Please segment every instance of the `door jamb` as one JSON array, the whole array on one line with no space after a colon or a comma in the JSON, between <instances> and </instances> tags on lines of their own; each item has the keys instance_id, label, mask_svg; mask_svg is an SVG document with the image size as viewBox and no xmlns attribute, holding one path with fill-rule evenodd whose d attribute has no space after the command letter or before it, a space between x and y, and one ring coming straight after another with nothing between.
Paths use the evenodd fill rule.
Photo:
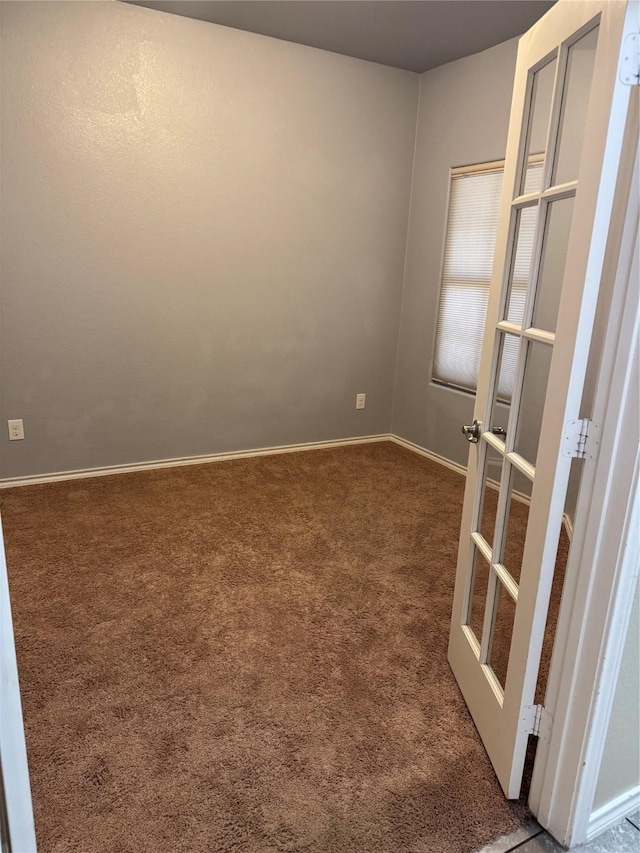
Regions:
<instances>
[{"instance_id":1,"label":"door jamb","mask_svg":"<svg viewBox=\"0 0 640 853\"><path fill-rule=\"evenodd\" d=\"M36 853L36 839L24 731L8 582L2 534L2 527L0 522L0 783L3 787L0 798L0 807L3 811L1 821L3 837L7 832L9 837L1 839L3 850Z\"/></svg>"},{"instance_id":2,"label":"door jamb","mask_svg":"<svg viewBox=\"0 0 640 853\"><path fill-rule=\"evenodd\" d=\"M539 822L567 847L586 841L597 830L589 831L593 803L640 563L638 479L640 475L638 414L634 411L634 385L638 383L639 294L639 200L638 102L631 98L611 233L613 243L604 275L614 282L591 418L602 427L599 457L584 468L574 524L574 529L548 683L545 706L555 720L549 742L539 741L528 803ZM629 813L638 804L629 799Z\"/></svg>"}]
</instances>

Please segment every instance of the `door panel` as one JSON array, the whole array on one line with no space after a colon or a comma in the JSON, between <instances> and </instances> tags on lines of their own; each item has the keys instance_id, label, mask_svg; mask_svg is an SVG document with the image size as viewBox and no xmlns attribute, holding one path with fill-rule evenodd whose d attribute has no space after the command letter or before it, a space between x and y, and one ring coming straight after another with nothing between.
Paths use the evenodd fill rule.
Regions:
<instances>
[{"instance_id":1,"label":"door panel","mask_svg":"<svg viewBox=\"0 0 640 853\"><path fill-rule=\"evenodd\" d=\"M529 484L523 476L514 471L507 506L507 516L504 531L503 544L499 559L517 585L520 581L529 513L529 502L526 494Z\"/></svg>"},{"instance_id":2,"label":"door panel","mask_svg":"<svg viewBox=\"0 0 640 853\"><path fill-rule=\"evenodd\" d=\"M496 591L491 637L489 642L488 661L503 690L506 682L507 670L515 617L515 602L504 584L498 579Z\"/></svg>"},{"instance_id":3,"label":"door panel","mask_svg":"<svg viewBox=\"0 0 640 853\"><path fill-rule=\"evenodd\" d=\"M536 297L533 312L532 326L555 333L561 289L574 206L574 197L570 196L550 203L546 210L545 233Z\"/></svg>"},{"instance_id":4,"label":"door panel","mask_svg":"<svg viewBox=\"0 0 640 853\"><path fill-rule=\"evenodd\" d=\"M524 368L519 406L515 428L514 450L527 461L536 466L544 405L551 364L552 348L546 344L535 341L527 341L522 344L523 350Z\"/></svg>"},{"instance_id":5,"label":"door panel","mask_svg":"<svg viewBox=\"0 0 640 853\"><path fill-rule=\"evenodd\" d=\"M484 464L484 487L481 497L481 506L479 516L478 530L490 548L493 546L498 499L498 492L502 474L503 462L503 455L488 446Z\"/></svg>"},{"instance_id":6,"label":"door panel","mask_svg":"<svg viewBox=\"0 0 640 853\"><path fill-rule=\"evenodd\" d=\"M599 31L599 26L589 31L569 48L567 59L566 80L561 110L561 115L558 138L558 148L554 163L552 184L562 184L577 179L588 104Z\"/></svg>"},{"instance_id":7,"label":"door panel","mask_svg":"<svg viewBox=\"0 0 640 853\"><path fill-rule=\"evenodd\" d=\"M528 109L529 113L526 130L526 151L528 157L545 151L553 93L554 83L557 71L557 57L553 54L533 73L531 78ZM525 170L520 185L522 195L539 187L527 188L526 184L527 174Z\"/></svg>"},{"instance_id":8,"label":"door panel","mask_svg":"<svg viewBox=\"0 0 640 853\"><path fill-rule=\"evenodd\" d=\"M473 561L472 584L469 600L468 613L466 621L471 629L478 647L481 641L488 585L490 573L490 562L477 547L473 547Z\"/></svg>"},{"instance_id":9,"label":"door panel","mask_svg":"<svg viewBox=\"0 0 640 853\"><path fill-rule=\"evenodd\" d=\"M629 95L616 76L624 32L627 3L560 1L521 39L516 70L497 243L474 416L481 425L480 442L470 445L449 649L449 661L507 797L519 796L526 747L535 714L534 696L571 460L564 449L565 424L578 417L596 302L600 283Z\"/></svg>"}]
</instances>

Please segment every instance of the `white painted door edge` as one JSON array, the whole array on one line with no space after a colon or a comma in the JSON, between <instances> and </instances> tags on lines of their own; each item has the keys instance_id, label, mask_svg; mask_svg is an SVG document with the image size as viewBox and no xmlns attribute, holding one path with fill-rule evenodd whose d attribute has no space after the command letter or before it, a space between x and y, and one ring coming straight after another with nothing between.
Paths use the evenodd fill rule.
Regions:
<instances>
[{"instance_id":1,"label":"white painted door edge","mask_svg":"<svg viewBox=\"0 0 640 853\"><path fill-rule=\"evenodd\" d=\"M582 843L606 825L591 814L640 562L639 428L637 405L639 316L640 286L638 232L640 201L638 197L638 102L633 99L627 127L623 174L631 193L618 215L622 235L619 252L613 252L608 264L614 288L594 401L593 419L602 425L599 459L584 469L574 523L573 540L567 570L545 703L555 720L550 742L538 744L529 804L538 821L567 847ZM635 808L632 798L628 802L629 813ZM625 817L618 809L617 818Z\"/></svg>"},{"instance_id":2,"label":"white painted door edge","mask_svg":"<svg viewBox=\"0 0 640 853\"><path fill-rule=\"evenodd\" d=\"M8 849L20 853L36 853L35 831L18 675L13 632L9 591L1 523L0 524L0 759L4 784L3 798L6 809L5 817L9 832Z\"/></svg>"}]
</instances>

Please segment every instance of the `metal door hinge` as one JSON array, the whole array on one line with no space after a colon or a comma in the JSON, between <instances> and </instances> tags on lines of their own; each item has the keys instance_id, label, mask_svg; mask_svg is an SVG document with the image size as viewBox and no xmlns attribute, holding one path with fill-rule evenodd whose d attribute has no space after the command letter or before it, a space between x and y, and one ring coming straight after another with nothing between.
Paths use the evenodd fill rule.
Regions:
<instances>
[{"instance_id":1,"label":"metal door hinge","mask_svg":"<svg viewBox=\"0 0 640 853\"><path fill-rule=\"evenodd\" d=\"M529 734L537 737L546 742L549 742L551 735L553 723L553 718L549 711L542 705L530 705L525 707L522 722L523 726L521 730L523 734Z\"/></svg>"},{"instance_id":2,"label":"metal door hinge","mask_svg":"<svg viewBox=\"0 0 640 853\"><path fill-rule=\"evenodd\" d=\"M568 421L565 427L563 434L562 454L568 457L586 459L594 459L599 445L599 426L590 420L585 418L581 419Z\"/></svg>"},{"instance_id":3,"label":"metal door hinge","mask_svg":"<svg viewBox=\"0 0 640 853\"><path fill-rule=\"evenodd\" d=\"M624 40L621 54L620 71L620 79L622 83L633 86L640 84L640 33L629 33Z\"/></svg>"}]
</instances>

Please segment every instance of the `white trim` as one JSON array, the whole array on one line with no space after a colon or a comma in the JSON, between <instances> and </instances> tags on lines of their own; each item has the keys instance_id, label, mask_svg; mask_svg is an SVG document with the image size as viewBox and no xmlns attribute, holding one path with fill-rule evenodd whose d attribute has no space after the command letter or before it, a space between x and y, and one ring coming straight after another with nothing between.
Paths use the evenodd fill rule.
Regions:
<instances>
[{"instance_id":1,"label":"white trim","mask_svg":"<svg viewBox=\"0 0 640 853\"><path fill-rule=\"evenodd\" d=\"M128 473L140 471L205 464L236 459L324 449L389 441L428 459L466 477L466 467L419 445L392 433L384 433L376 435L293 445L287 445L201 456L183 457L129 464L73 470L21 477L0 479L0 490L9 488ZM518 492L512 492L513 497L520 502L530 504L530 497ZM499 489L499 482L487 481L492 488ZM565 516L566 525L570 526L570 519Z\"/></svg>"},{"instance_id":2,"label":"white trim","mask_svg":"<svg viewBox=\"0 0 640 853\"><path fill-rule=\"evenodd\" d=\"M0 754L4 784L4 796L9 835L8 849L21 853L36 853L36 841L22 711L11 611L11 607L1 524L0 522Z\"/></svg>"},{"instance_id":3,"label":"white trim","mask_svg":"<svg viewBox=\"0 0 640 853\"><path fill-rule=\"evenodd\" d=\"M504 171L504 159L471 165L454 167L450 169L450 178L462 175L482 173L489 172Z\"/></svg>"},{"instance_id":4,"label":"white trim","mask_svg":"<svg viewBox=\"0 0 640 853\"><path fill-rule=\"evenodd\" d=\"M397 435L392 433L385 437L392 442L401 446L417 454L427 458L455 472L466 476L466 467L450 460L417 444L402 438ZM568 513L563 513L563 524L570 543L573 536L573 523ZM512 491L511 495L515 500L528 506L531 501L530 497L520 492ZM492 489L499 490L500 482L488 480L487 483Z\"/></svg>"},{"instance_id":5,"label":"white trim","mask_svg":"<svg viewBox=\"0 0 640 853\"><path fill-rule=\"evenodd\" d=\"M466 476L466 467L446 458L419 445L404 439L394 434L388 436L389 440L401 446L448 468L449 469ZM563 513L563 524L569 541L571 541L573 534L573 524L571 519L567 513ZM523 493L516 491L511 491L511 497L515 500L528 506L531 504L531 498ZM487 485L498 492L500 485L499 481L488 480Z\"/></svg>"},{"instance_id":6,"label":"white trim","mask_svg":"<svg viewBox=\"0 0 640 853\"><path fill-rule=\"evenodd\" d=\"M421 446L400 437L394 434L389 434L387 437L390 441L415 453L431 460L459 474L466 475L466 467L452 461Z\"/></svg>"},{"instance_id":7,"label":"white trim","mask_svg":"<svg viewBox=\"0 0 640 853\"><path fill-rule=\"evenodd\" d=\"M460 465L445 456L441 456L431 450L427 450L427 448L392 433L388 437L390 441L416 453L420 456L424 456L432 461L466 477L467 473L466 465ZM529 506L531 502L531 497L523 493L512 490L511 497L519 503L525 504ZM487 485L496 492L500 490L500 480L487 480ZM571 521L568 515L565 514L565 524L569 538L571 540ZM490 434L488 438L494 438ZM490 442L493 448L493 441Z\"/></svg>"},{"instance_id":8,"label":"white trim","mask_svg":"<svg viewBox=\"0 0 640 853\"><path fill-rule=\"evenodd\" d=\"M593 812L590 818L587 833L587 841L591 840L633 813L640 805L640 785L630 791L624 793Z\"/></svg>"},{"instance_id":9,"label":"white trim","mask_svg":"<svg viewBox=\"0 0 640 853\"><path fill-rule=\"evenodd\" d=\"M466 466L461 465L452 461L421 446L400 437L391 433L388 437L390 441L446 467L449 469L466 476ZM516 491L511 491L511 497L515 500L528 506L531 504L531 498L523 493ZM570 542L573 535L573 524L568 514L564 513L563 518L563 523ZM487 485L498 492L500 485L499 481L487 480Z\"/></svg>"},{"instance_id":10,"label":"white trim","mask_svg":"<svg viewBox=\"0 0 640 853\"><path fill-rule=\"evenodd\" d=\"M0 479L0 489L57 482L167 468L205 464L236 459L340 447L345 446L372 443L389 440L389 433L376 435L309 443L296 444L229 452L210 455L183 457L122 465L68 471L22 477Z\"/></svg>"},{"instance_id":11,"label":"white trim","mask_svg":"<svg viewBox=\"0 0 640 853\"><path fill-rule=\"evenodd\" d=\"M575 515L572 547L567 568L545 703L555 720L550 743L539 743L528 804L539 822L566 847L583 843L591 829L593 802L629 620L640 559L640 500L637 493L640 470L638 413L632 400L638 380L639 199L634 189L638 180L638 103L632 99L622 160L623 166L617 191L621 197L612 214L612 233L622 233L621 243L609 246L604 275L614 283L593 408L593 419L602 425L599 457L585 466ZM630 191L627 205L625 189Z\"/></svg>"}]
</instances>

